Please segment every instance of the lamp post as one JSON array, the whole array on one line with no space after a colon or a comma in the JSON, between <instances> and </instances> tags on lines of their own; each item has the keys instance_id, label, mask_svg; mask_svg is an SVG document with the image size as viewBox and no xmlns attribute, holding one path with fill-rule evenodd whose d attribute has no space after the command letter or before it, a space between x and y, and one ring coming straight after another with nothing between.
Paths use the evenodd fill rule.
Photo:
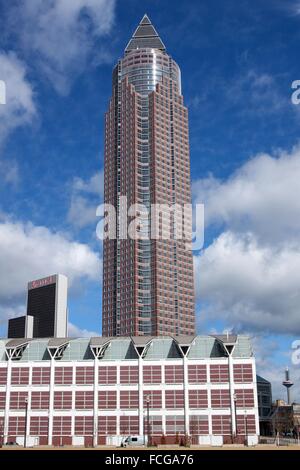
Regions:
<instances>
[{"instance_id":1,"label":"lamp post","mask_svg":"<svg viewBox=\"0 0 300 470\"><path fill-rule=\"evenodd\" d=\"M143 444L145 447L146 441L146 436L145 438L146 434L146 411L147 410L143 409Z\"/></svg>"},{"instance_id":2,"label":"lamp post","mask_svg":"<svg viewBox=\"0 0 300 470\"><path fill-rule=\"evenodd\" d=\"M0 448L4 447L3 446L4 436L4 418L1 419L0 430Z\"/></svg>"},{"instance_id":3,"label":"lamp post","mask_svg":"<svg viewBox=\"0 0 300 470\"><path fill-rule=\"evenodd\" d=\"M237 431L237 396L235 392L233 396L234 404L234 411L235 427L235 436L233 437L237 437L238 432Z\"/></svg>"},{"instance_id":4,"label":"lamp post","mask_svg":"<svg viewBox=\"0 0 300 470\"><path fill-rule=\"evenodd\" d=\"M146 396L147 412L147 445L149 448L150 444L150 395L148 395Z\"/></svg>"},{"instance_id":5,"label":"lamp post","mask_svg":"<svg viewBox=\"0 0 300 470\"><path fill-rule=\"evenodd\" d=\"M97 424L95 420L95 419L94 417L94 422L93 437L93 446L94 448L97 447Z\"/></svg>"},{"instance_id":6,"label":"lamp post","mask_svg":"<svg viewBox=\"0 0 300 470\"><path fill-rule=\"evenodd\" d=\"M245 443L247 447L248 444L248 423L247 414L247 410L245 410L245 430L246 438Z\"/></svg>"},{"instance_id":7,"label":"lamp post","mask_svg":"<svg viewBox=\"0 0 300 470\"><path fill-rule=\"evenodd\" d=\"M28 398L25 398L25 423L24 440L24 448L28 447L27 446L27 424L28 418L27 420L28 416Z\"/></svg>"}]
</instances>

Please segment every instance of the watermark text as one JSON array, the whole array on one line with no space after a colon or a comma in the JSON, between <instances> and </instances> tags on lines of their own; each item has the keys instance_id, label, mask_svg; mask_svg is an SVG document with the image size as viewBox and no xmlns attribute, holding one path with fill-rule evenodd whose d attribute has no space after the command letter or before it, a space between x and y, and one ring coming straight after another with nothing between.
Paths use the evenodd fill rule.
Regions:
<instances>
[{"instance_id":1,"label":"watermark text","mask_svg":"<svg viewBox=\"0 0 300 470\"><path fill-rule=\"evenodd\" d=\"M96 214L101 219L97 225L96 230L97 238L101 240L125 240L129 239L134 240L171 240L184 242L185 249L195 251L203 249L204 239L204 204L198 204L192 207L192 204L152 204L146 205L139 203L129 205L126 196L119 196L117 207L113 205L105 203L98 206Z\"/></svg>"},{"instance_id":2,"label":"watermark text","mask_svg":"<svg viewBox=\"0 0 300 470\"><path fill-rule=\"evenodd\" d=\"M291 100L294 105L299 105L300 103L300 80L296 80L292 82L291 88L296 91L294 91L291 97Z\"/></svg>"}]
</instances>

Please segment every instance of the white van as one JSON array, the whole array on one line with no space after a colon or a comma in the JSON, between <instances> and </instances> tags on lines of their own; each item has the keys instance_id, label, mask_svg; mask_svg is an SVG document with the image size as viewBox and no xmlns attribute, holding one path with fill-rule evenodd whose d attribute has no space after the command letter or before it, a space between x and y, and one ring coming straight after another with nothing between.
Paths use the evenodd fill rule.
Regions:
<instances>
[{"instance_id":1,"label":"white van","mask_svg":"<svg viewBox=\"0 0 300 470\"><path fill-rule=\"evenodd\" d=\"M128 436L123 438L121 443L121 447L134 446L140 446L147 445L147 436Z\"/></svg>"}]
</instances>

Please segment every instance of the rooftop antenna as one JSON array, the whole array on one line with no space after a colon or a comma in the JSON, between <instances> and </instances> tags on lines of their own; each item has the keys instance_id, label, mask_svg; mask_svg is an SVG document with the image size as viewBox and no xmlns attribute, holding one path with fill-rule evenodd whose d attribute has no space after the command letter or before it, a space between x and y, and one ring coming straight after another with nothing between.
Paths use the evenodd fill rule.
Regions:
<instances>
[{"instance_id":1,"label":"rooftop antenna","mask_svg":"<svg viewBox=\"0 0 300 470\"><path fill-rule=\"evenodd\" d=\"M285 379L282 383L283 386L286 387L287 393L287 404L290 405L291 403L291 396L290 389L294 384L290 379L289 369L290 368L286 367L285 374Z\"/></svg>"}]
</instances>

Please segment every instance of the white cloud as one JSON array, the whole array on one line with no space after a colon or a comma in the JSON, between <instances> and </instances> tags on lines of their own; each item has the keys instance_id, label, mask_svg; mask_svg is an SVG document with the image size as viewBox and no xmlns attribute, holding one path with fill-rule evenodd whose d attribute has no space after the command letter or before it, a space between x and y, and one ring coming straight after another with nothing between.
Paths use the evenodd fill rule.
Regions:
<instances>
[{"instance_id":1,"label":"white cloud","mask_svg":"<svg viewBox=\"0 0 300 470\"><path fill-rule=\"evenodd\" d=\"M14 186L16 186L19 181L20 178L19 169L17 162L13 160L9 161L5 160L7 159L4 159L0 160L0 175L3 181Z\"/></svg>"},{"instance_id":2,"label":"white cloud","mask_svg":"<svg viewBox=\"0 0 300 470\"><path fill-rule=\"evenodd\" d=\"M34 93L33 88L28 80L26 67L23 62L21 62L13 52L5 53L0 51L0 80L4 81L6 85L6 104L0 106L0 146L8 134L18 127L23 125L30 124L36 115L36 109L34 101Z\"/></svg>"},{"instance_id":3,"label":"white cloud","mask_svg":"<svg viewBox=\"0 0 300 470\"><path fill-rule=\"evenodd\" d=\"M102 197L103 196L104 184L104 175L103 171L98 171L100 172L97 172L93 175L86 181L81 178L78 177L74 178L73 185L74 192L75 191L80 191L88 193L97 195Z\"/></svg>"},{"instance_id":4,"label":"white cloud","mask_svg":"<svg viewBox=\"0 0 300 470\"><path fill-rule=\"evenodd\" d=\"M299 239L300 227L300 188L299 184L300 172L300 151L298 147L289 154L282 152L274 157L267 155L260 155L248 162L240 168L227 180L222 182L211 177L195 183L194 188L197 200L205 203L207 227L213 223L219 224L223 231L195 260L198 298L203 302L201 316L211 320L219 318L237 330L249 329L253 331L300 334L299 314L300 296L300 243Z\"/></svg>"},{"instance_id":5,"label":"white cloud","mask_svg":"<svg viewBox=\"0 0 300 470\"><path fill-rule=\"evenodd\" d=\"M204 251L202 256L196 257L197 283L197 294L201 300L208 303L210 307L204 308L201 314L211 319L219 318L233 325L236 330L247 328L252 330L283 333L300 334L299 310L300 300L300 246L291 245L278 249L274 247L262 247L257 241L253 234L238 235L228 231L223 233Z\"/></svg>"},{"instance_id":6,"label":"white cloud","mask_svg":"<svg viewBox=\"0 0 300 470\"><path fill-rule=\"evenodd\" d=\"M284 6L286 10L287 10L289 14L296 15L296 16L300 15L300 1L298 0L291 0L288 2L284 3Z\"/></svg>"},{"instance_id":7,"label":"white cloud","mask_svg":"<svg viewBox=\"0 0 300 470\"><path fill-rule=\"evenodd\" d=\"M7 23L8 27L17 36L24 51L33 54L38 61L39 70L45 74L57 91L63 94L68 92L70 82L74 76L80 73L86 64L93 46L94 39L105 36L110 32L114 19L115 0L18 0L16 6L10 7ZM108 59L102 55L102 62Z\"/></svg>"},{"instance_id":8,"label":"white cloud","mask_svg":"<svg viewBox=\"0 0 300 470\"><path fill-rule=\"evenodd\" d=\"M219 74L211 75L209 80L203 86L190 100L189 104L192 109L203 111L205 109L212 113L212 105L218 97L218 107L223 113L232 112L233 106L239 118L249 117L258 119L261 118L265 119L269 114L282 113L284 110L293 109L289 97L283 95L280 89L280 84L281 76L271 75L262 70L252 69L248 69L226 80L221 80ZM244 56L247 57L247 50Z\"/></svg>"},{"instance_id":9,"label":"white cloud","mask_svg":"<svg viewBox=\"0 0 300 470\"><path fill-rule=\"evenodd\" d=\"M267 380L271 382L272 388L272 393L273 401L280 399L287 401L287 396L286 389L282 386L282 382L284 379L285 366L279 367L277 362L271 360L267 361L262 367L260 364L260 360L259 355L256 355L257 369L257 373L261 376ZM289 366L290 372L290 376L295 385L291 389L291 400L299 403L300 397L299 391L300 389L300 383L299 368L293 366Z\"/></svg>"},{"instance_id":10,"label":"white cloud","mask_svg":"<svg viewBox=\"0 0 300 470\"><path fill-rule=\"evenodd\" d=\"M224 92L227 102L230 106L244 102L244 106L240 113L243 114L264 115L272 113L281 112L285 108L290 105L290 101L285 98L280 92L277 82L276 77L270 75L266 73L250 69L246 73L239 76L235 80L231 80L230 84L224 88Z\"/></svg>"},{"instance_id":11,"label":"white cloud","mask_svg":"<svg viewBox=\"0 0 300 470\"><path fill-rule=\"evenodd\" d=\"M90 331L85 329L82 329L75 325L69 322L68 327L68 333L69 337L81 337L88 338L98 336L100 335L99 332Z\"/></svg>"},{"instance_id":12,"label":"white cloud","mask_svg":"<svg viewBox=\"0 0 300 470\"><path fill-rule=\"evenodd\" d=\"M84 278L93 281L100 279L101 262L99 256L86 245L69 239L65 234L51 232L48 228L35 226L6 220L0 223L0 317L7 318L7 308L14 309L23 302L27 286L29 280L42 277L59 272L68 276L70 287Z\"/></svg>"},{"instance_id":13,"label":"white cloud","mask_svg":"<svg viewBox=\"0 0 300 470\"><path fill-rule=\"evenodd\" d=\"M78 177L74 178L72 186L71 202L67 217L69 222L74 226L78 228L82 228L93 223L96 225L97 221L96 212L98 205L102 202L103 192L103 171L100 171L91 176L88 180L84 180Z\"/></svg>"},{"instance_id":14,"label":"white cloud","mask_svg":"<svg viewBox=\"0 0 300 470\"><path fill-rule=\"evenodd\" d=\"M96 215L96 211L98 204L92 204L89 200L84 197L80 196L76 194L76 195L72 196L71 203L68 213L68 221L74 226L80 229L93 223L96 225L97 219Z\"/></svg>"},{"instance_id":15,"label":"white cloud","mask_svg":"<svg viewBox=\"0 0 300 470\"><path fill-rule=\"evenodd\" d=\"M300 229L300 147L296 147L291 153L281 152L275 157L265 154L261 154L250 160L236 171L227 181L221 181L211 177L194 182L193 188L196 202L204 202L206 224L222 223L236 231L253 231L260 240L266 242L277 242L284 243L288 240L294 239L298 240Z\"/></svg>"},{"instance_id":16,"label":"white cloud","mask_svg":"<svg viewBox=\"0 0 300 470\"><path fill-rule=\"evenodd\" d=\"M5 140L12 131L21 126L31 124L37 113L34 100L34 93L33 88L28 80L26 66L17 57L13 52L6 53L0 51L0 80L4 81L5 85L6 95L5 104L0 104L0 153ZM4 156L0 154L0 177L3 182L14 185L18 184L19 178L19 170L17 162L13 160L8 161Z\"/></svg>"}]
</instances>

